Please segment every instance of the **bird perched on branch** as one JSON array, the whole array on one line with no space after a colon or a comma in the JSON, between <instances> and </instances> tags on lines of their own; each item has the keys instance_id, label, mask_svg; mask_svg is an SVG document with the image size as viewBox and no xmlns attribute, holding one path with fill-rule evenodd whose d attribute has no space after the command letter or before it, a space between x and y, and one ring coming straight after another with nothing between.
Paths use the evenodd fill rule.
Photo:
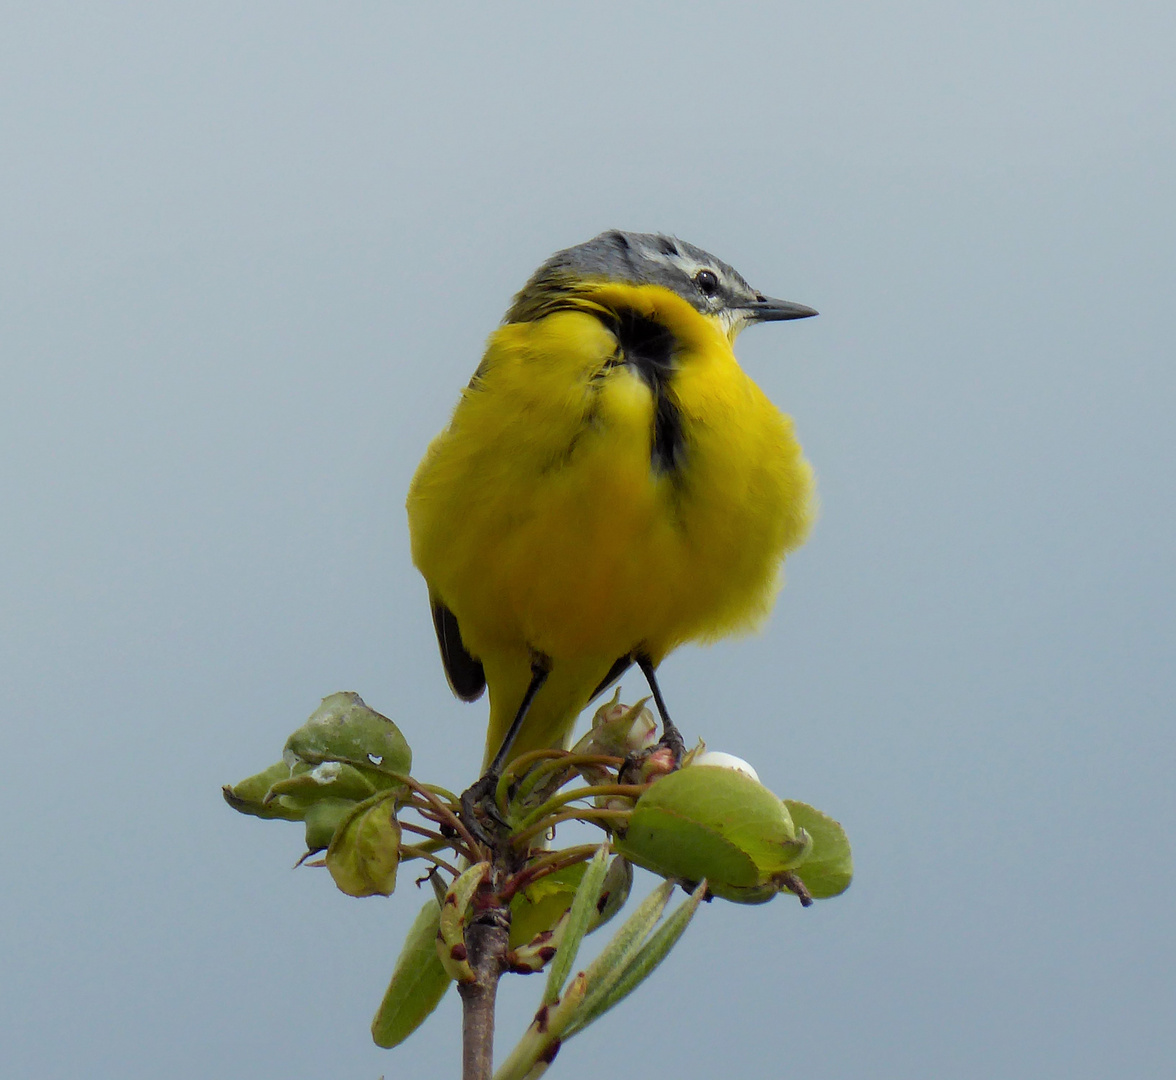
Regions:
<instances>
[{"instance_id":1,"label":"bird perched on branch","mask_svg":"<svg viewBox=\"0 0 1176 1080\"><path fill-rule=\"evenodd\" d=\"M455 695L472 702L489 686L490 711L481 794L509 759L532 749L566 746L579 711L634 662L646 674L668 735L676 737L653 671L666 655L683 642L710 640L757 625L772 606L784 554L802 542L814 516L814 477L786 418L739 367L731 347L738 333L750 324L810 317L814 309L761 295L730 266L695 246L667 236L613 231L549 257L516 296L443 432L432 442L414 477L407 502L414 563L425 577L445 670Z\"/></svg>"}]
</instances>

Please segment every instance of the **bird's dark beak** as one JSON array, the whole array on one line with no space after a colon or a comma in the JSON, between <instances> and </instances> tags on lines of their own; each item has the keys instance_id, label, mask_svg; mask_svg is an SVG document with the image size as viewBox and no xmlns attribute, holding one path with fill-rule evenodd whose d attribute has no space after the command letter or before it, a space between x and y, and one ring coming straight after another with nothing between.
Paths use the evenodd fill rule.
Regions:
<instances>
[{"instance_id":1,"label":"bird's dark beak","mask_svg":"<svg viewBox=\"0 0 1176 1080\"><path fill-rule=\"evenodd\" d=\"M742 310L746 312L749 321L754 323L758 322L779 321L807 318L819 314L815 309L801 304L757 295L757 299L743 306Z\"/></svg>"}]
</instances>

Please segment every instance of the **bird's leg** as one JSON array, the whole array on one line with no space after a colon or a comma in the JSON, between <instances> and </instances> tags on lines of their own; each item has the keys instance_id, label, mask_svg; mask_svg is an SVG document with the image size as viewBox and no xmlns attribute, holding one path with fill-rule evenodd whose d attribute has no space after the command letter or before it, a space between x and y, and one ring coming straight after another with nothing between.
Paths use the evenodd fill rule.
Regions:
<instances>
[{"instance_id":1,"label":"bird's leg","mask_svg":"<svg viewBox=\"0 0 1176 1080\"><path fill-rule=\"evenodd\" d=\"M655 673L653 662L646 654L638 653L635 658L649 685L663 726L663 733L658 745L669 749L673 754L675 766L680 764L684 751L684 742L679 730L670 718Z\"/></svg>"},{"instance_id":2,"label":"bird's leg","mask_svg":"<svg viewBox=\"0 0 1176 1080\"><path fill-rule=\"evenodd\" d=\"M533 653L531 663L531 679L509 728L495 756L483 775L461 795L461 817L464 824L479 841L490 847L496 846L494 841L481 824L477 811L481 810L485 815L504 828L508 825L497 808L495 797L498 781L508 760L511 748L523 724L535 696L547 679L551 669L551 659L541 653Z\"/></svg>"}]
</instances>

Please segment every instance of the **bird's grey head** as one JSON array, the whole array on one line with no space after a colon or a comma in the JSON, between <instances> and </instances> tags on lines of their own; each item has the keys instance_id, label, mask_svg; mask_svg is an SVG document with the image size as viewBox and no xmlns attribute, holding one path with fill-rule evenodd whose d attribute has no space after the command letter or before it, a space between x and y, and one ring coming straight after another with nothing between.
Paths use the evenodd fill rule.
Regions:
<instances>
[{"instance_id":1,"label":"bird's grey head","mask_svg":"<svg viewBox=\"0 0 1176 1080\"><path fill-rule=\"evenodd\" d=\"M582 244L554 253L535 273L516 297L506 316L506 322L530 321L551 310L552 302L561 294L569 294L584 281L612 281L638 285L659 285L677 294L703 314L717 316L731 333L750 323L810 317L818 312L803 305L768 298L752 287L733 267L696 246L666 235L609 230Z\"/></svg>"}]
</instances>

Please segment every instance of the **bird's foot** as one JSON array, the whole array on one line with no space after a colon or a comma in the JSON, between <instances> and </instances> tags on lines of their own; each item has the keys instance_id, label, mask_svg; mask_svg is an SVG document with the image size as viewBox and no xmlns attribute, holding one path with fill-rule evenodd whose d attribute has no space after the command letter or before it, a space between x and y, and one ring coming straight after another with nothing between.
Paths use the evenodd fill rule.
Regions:
<instances>
[{"instance_id":1,"label":"bird's foot","mask_svg":"<svg viewBox=\"0 0 1176 1080\"><path fill-rule=\"evenodd\" d=\"M496 794L499 777L494 772L487 772L460 796L461 809L459 817L467 829L478 842L491 849L497 849L502 838L509 829L509 823L502 815L497 805ZM498 835L492 834L483 823L485 819Z\"/></svg>"},{"instance_id":2,"label":"bird's foot","mask_svg":"<svg viewBox=\"0 0 1176 1080\"><path fill-rule=\"evenodd\" d=\"M655 666L650 656L645 653L637 653L634 657L647 681L653 696L663 727L663 734L657 745L656 754L663 750L668 751L672 761L672 771L680 767L685 750L685 745L679 730L670 718L655 672Z\"/></svg>"},{"instance_id":3,"label":"bird's foot","mask_svg":"<svg viewBox=\"0 0 1176 1080\"><path fill-rule=\"evenodd\" d=\"M680 766L685 750L684 740L679 730L674 723L666 717L663 723L663 734L658 743L657 747L669 750L672 756L675 769Z\"/></svg>"}]
</instances>

